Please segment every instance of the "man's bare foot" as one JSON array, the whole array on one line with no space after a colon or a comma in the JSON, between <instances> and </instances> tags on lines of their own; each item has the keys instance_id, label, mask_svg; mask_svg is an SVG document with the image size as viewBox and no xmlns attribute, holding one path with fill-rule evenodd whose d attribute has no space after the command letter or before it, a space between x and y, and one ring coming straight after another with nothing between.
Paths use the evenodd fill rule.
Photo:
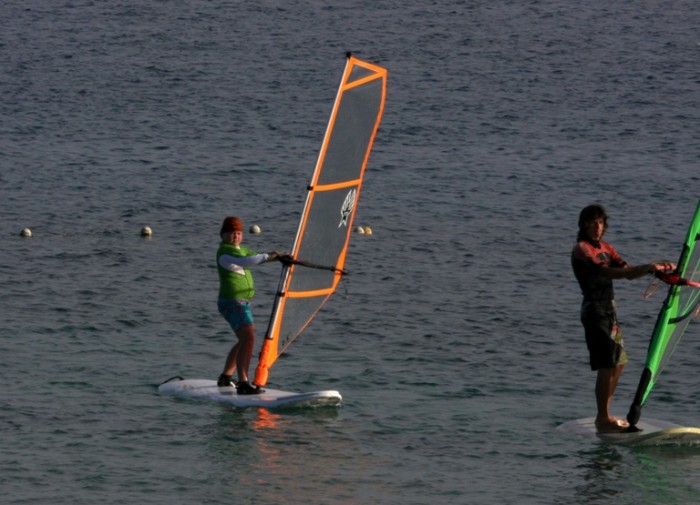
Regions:
<instances>
[{"instance_id":1,"label":"man's bare foot","mask_svg":"<svg viewBox=\"0 0 700 505\"><path fill-rule=\"evenodd\" d=\"M625 428L629 428L629 424L627 420L613 417L613 418L618 426Z\"/></svg>"},{"instance_id":2,"label":"man's bare foot","mask_svg":"<svg viewBox=\"0 0 700 505\"><path fill-rule=\"evenodd\" d=\"M611 417L606 420L596 420L595 423L596 429L598 433L617 433L624 432L629 426L627 421L618 419L613 417Z\"/></svg>"}]
</instances>

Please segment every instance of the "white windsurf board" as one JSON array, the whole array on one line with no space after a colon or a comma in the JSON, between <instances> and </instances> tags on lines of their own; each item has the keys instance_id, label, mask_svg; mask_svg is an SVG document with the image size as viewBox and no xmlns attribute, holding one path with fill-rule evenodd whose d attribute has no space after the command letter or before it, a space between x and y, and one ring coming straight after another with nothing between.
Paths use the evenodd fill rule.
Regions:
<instances>
[{"instance_id":1,"label":"white windsurf board","mask_svg":"<svg viewBox=\"0 0 700 505\"><path fill-rule=\"evenodd\" d=\"M648 446L667 446L671 445L682 446L700 445L700 428L683 426L670 422L648 418L644 418L638 422L637 427L641 431L612 433L598 433L595 426L595 418L591 417L569 421L558 426L557 430L563 431L590 438L597 439L614 444L639 447Z\"/></svg>"},{"instance_id":2,"label":"white windsurf board","mask_svg":"<svg viewBox=\"0 0 700 505\"><path fill-rule=\"evenodd\" d=\"M178 377L165 382L158 387L158 392L164 394L171 394L175 396L208 400L231 405L237 407L261 407L270 408L293 407L327 407L340 405L342 398L338 391L330 390L307 392L292 392L265 388L263 393L251 395L238 395L234 387L218 387L216 380L200 379L182 379Z\"/></svg>"}]
</instances>

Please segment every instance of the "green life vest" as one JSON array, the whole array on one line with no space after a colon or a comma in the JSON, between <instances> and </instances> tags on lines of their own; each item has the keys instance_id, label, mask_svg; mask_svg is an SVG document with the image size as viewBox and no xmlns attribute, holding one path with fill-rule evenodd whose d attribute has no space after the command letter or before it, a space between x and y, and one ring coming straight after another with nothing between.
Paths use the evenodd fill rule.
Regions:
<instances>
[{"instance_id":1,"label":"green life vest","mask_svg":"<svg viewBox=\"0 0 700 505\"><path fill-rule=\"evenodd\" d=\"M258 254L257 252L244 246L236 246L222 241L218 248L216 256L218 273L220 282L219 297L231 299L243 299L247 300L252 299L255 293L253 277L249 268L240 267L236 272L225 269L219 263L219 258L223 255L228 255L236 257L243 257L252 256Z\"/></svg>"}]
</instances>

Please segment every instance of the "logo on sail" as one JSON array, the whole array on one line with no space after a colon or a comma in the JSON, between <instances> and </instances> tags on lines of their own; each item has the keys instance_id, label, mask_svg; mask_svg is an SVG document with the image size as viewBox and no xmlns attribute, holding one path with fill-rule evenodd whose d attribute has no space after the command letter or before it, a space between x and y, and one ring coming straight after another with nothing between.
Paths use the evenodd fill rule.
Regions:
<instances>
[{"instance_id":1,"label":"logo on sail","mask_svg":"<svg viewBox=\"0 0 700 505\"><path fill-rule=\"evenodd\" d=\"M357 192L354 187L346 196L342 206L340 210L341 218L338 228L348 225L348 220L353 211L355 203Z\"/></svg>"}]
</instances>

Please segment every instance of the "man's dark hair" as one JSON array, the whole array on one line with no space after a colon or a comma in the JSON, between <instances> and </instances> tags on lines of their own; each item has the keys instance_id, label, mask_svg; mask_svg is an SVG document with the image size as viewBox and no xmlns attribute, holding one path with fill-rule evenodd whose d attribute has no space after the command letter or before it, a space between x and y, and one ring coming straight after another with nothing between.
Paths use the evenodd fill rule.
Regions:
<instances>
[{"instance_id":1,"label":"man's dark hair","mask_svg":"<svg viewBox=\"0 0 700 505\"><path fill-rule=\"evenodd\" d=\"M586 226L591 222L600 218L602 218L604 223L604 231L608 226L608 216L603 206L599 204L593 204L583 208L579 215L578 226L579 227L577 240L579 241L587 239Z\"/></svg>"}]
</instances>

